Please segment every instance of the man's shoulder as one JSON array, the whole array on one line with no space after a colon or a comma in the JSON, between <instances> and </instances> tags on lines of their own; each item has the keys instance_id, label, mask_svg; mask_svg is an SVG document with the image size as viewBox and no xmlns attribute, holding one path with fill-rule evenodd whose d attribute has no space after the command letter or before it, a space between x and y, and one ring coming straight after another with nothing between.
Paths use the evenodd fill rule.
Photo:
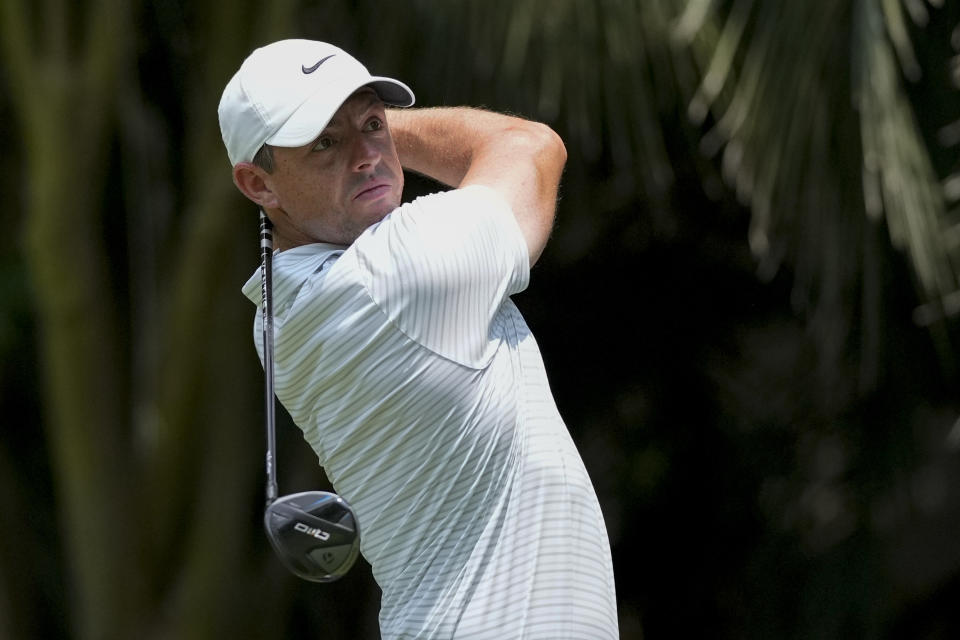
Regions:
<instances>
[{"instance_id":1,"label":"man's shoulder","mask_svg":"<svg viewBox=\"0 0 960 640\"><path fill-rule=\"evenodd\" d=\"M402 212L405 208L428 207L471 207L475 206L480 209L496 208L509 210L509 206L505 199L493 188L479 184L474 184L468 186L440 191L417 197L407 205L403 205L395 212Z\"/></svg>"},{"instance_id":2,"label":"man's shoulder","mask_svg":"<svg viewBox=\"0 0 960 640\"><path fill-rule=\"evenodd\" d=\"M421 244L432 245L438 242L445 246L451 243L456 244L459 237L469 241L479 229L505 229L510 233L516 226L512 213L506 200L495 189L481 185L471 185L466 187L447 190L420 196L400 206L389 214L380 222L367 229L355 243L363 247L377 244L387 238L405 238L416 246ZM399 245L388 241L390 250ZM406 246L406 242L401 240L401 245Z\"/></svg>"},{"instance_id":3,"label":"man's shoulder","mask_svg":"<svg viewBox=\"0 0 960 640\"><path fill-rule=\"evenodd\" d=\"M272 284L275 303L281 305L295 294L312 275L320 272L333 263L345 251L345 247L329 244L315 243L295 247L275 254L272 261ZM261 290L262 266L258 266L242 288L244 294L255 304L260 305Z\"/></svg>"}]
</instances>

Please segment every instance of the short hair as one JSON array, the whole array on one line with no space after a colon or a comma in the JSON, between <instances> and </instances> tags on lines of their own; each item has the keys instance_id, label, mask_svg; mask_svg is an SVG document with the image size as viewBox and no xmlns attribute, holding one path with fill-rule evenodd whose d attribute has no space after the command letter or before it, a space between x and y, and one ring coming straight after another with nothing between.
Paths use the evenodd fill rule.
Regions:
<instances>
[{"instance_id":1,"label":"short hair","mask_svg":"<svg viewBox=\"0 0 960 640\"><path fill-rule=\"evenodd\" d=\"M252 164L262 169L267 173L271 175L275 168L274 158L272 150L272 146L265 143L261 146L252 159Z\"/></svg>"}]
</instances>

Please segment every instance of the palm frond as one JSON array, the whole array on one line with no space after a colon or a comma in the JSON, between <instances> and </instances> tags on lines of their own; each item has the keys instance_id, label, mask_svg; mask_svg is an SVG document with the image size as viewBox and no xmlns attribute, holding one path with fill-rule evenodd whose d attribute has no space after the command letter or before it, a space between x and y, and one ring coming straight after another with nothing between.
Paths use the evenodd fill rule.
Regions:
<instances>
[{"instance_id":1,"label":"palm frond","mask_svg":"<svg viewBox=\"0 0 960 640\"><path fill-rule=\"evenodd\" d=\"M424 78L428 87L443 87L444 95L433 103L468 101L472 89L482 83L488 106L514 111L549 123L563 131L572 161L608 167L609 171L600 200L615 206L642 194L653 199L663 196L674 178L667 152L661 122L663 112L673 112L678 82L694 78L692 64L682 70L672 53L669 28L676 2L672 0L640 3L608 0L471 0L440 4L424 0L419 9L432 13L447 11L445 18L423 22L426 29L443 29L420 34L429 52L421 58L433 61L433 76Z\"/></svg>"},{"instance_id":2,"label":"palm frond","mask_svg":"<svg viewBox=\"0 0 960 640\"><path fill-rule=\"evenodd\" d=\"M761 261L761 273L770 276L786 263L796 278L795 302L809 312L829 360L840 356L854 317L878 318L882 299L868 292L882 289L873 243L873 222L885 219L891 243L908 254L925 312L917 314L918 321L931 321L954 309L948 303L960 288L957 247L944 241L948 216L943 187L935 172L903 82L920 76L920 66L911 44L902 5L896 0L859 0L848 4L824 0L780 3L774 0L734 0L724 4L725 15L705 10L706 0L695 0L675 27L675 34L688 42L701 67L701 84L690 103L689 114L696 122L716 121L702 144L707 152L722 151L723 174L753 211L749 243ZM921 2L908 4L911 15L920 20L927 15ZM864 335L877 335L876 328L865 327ZM877 345L863 344L862 349L875 349Z\"/></svg>"}]
</instances>

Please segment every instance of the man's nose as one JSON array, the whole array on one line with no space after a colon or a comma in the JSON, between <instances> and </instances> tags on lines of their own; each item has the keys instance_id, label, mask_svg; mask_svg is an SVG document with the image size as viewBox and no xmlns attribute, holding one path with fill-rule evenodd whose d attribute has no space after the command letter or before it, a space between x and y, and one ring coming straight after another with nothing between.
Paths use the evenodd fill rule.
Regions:
<instances>
[{"instance_id":1,"label":"man's nose","mask_svg":"<svg viewBox=\"0 0 960 640\"><path fill-rule=\"evenodd\" d=\"M355 171L362 171L374 167L379 161L381 157L380 151L374 141L370 140L361 133L354 138L352 151L353 157L352 163Z\"/></svg>"}]
</instances>

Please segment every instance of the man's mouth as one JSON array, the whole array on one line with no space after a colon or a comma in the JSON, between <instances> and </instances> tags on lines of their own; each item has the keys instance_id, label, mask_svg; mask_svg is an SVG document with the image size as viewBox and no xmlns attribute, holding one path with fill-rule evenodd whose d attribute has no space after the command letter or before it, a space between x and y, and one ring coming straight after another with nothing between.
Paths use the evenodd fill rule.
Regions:
<instances>
[{"instance_id":1,"label":"man's mouth","mask_svg":"<svg viewBox=\"0 0 960 640\"><path fill-rule=\"evenodd\" d=\"M378 198L389 193L391 189L391 185L388 183L376 183L365 187L354 196L354 200L368 200Z\"/></svg>"}]
</instances>

